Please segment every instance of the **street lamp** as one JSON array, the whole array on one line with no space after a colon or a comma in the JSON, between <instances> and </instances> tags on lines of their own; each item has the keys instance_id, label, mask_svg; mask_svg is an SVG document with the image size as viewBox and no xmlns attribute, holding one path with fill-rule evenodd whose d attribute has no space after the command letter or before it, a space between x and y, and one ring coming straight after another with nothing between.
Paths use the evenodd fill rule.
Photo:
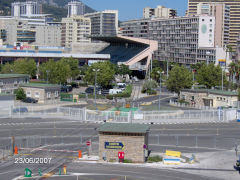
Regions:
<instances>
[{"instance_id":1,"label":"street lamp","mask_svg":"<svg viewBox=\"0 0 240 180\"><path fill-rule=\"evenodd\" d=\"M93 69L93 70L95 73L95 84L94 88L95 94L95 106L97 110L96 99L96 90L97 76L97 72L101 71L99 70L101 69Z\"/></svg>"},{"instance_id":2,"label":"street lamp","mask_svg":"<svg viewBox=\"0 0 240 180\"><path fill-rule=\"evenodd\" d=\"M208 66L209 64L209 59L210 51L206 51L207 63Z\"/></svg>"},{"instance_id":3,"label":"street lamp","mask_svg":"<svg viewBox=\"0 0 240 180\"><path fill-rule=\"evenodd\" d=\"M164 72L157 71L157 72L160 76L160 80L159 78L160 82L160 86L159 95L159 109L160 111L161 104L160 100L161 96L161 88L162 84L161 83L162 77L161 77Z\"/></svg>"},{"instance_id":4,"label":"street lamp","mask_svg":"<svg viewBox=\"0 0 240 180\"><path fill-rule=\"evenodd\" d=\"M48 70L46 70L47 76L47 85L48 83L48 75L50 71Z\"/></svg>"}]
</instances>

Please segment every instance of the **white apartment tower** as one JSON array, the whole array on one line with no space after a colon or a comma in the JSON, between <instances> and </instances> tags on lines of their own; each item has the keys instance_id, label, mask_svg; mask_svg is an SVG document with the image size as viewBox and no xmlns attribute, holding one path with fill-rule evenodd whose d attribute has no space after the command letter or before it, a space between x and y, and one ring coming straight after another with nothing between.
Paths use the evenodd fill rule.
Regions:
<instances>
[{"instance_id":1,"label":"white apartment tower","mask_svg":"<svg viewBox=\"0 0 240 180\"><path fill-rule=\"evenodd\" d=\"M15 2L11 4L12 8L11 9L11 16L18 17L28 17L35 16L41 14L42 10L42 5L37 2L31 1L28 1L24 2Z\"/></svg>"},{"instance_id":2,"label":"white apartment tower","mask_svg":"<svg viewBox=\"0 0 240 180\"><path fill-rule=\"evenodd\" d=\"M215 16L216 20L216 27L215 42L215 46L219 47L223 47L227 45L229 42L229 35L230 17L230 6L228 6L223 3L199 3L197 6L197 15L202 15Z\"/></svg>"},{"instance_id":3,"label":"white apartment tower","mask_svg":"<svg viewBox=\"0 0 240 180\"><path fill-rule=\"evenodd\" d=\"M85 6L82 2L78 1L72 1L68 3L68 17L76 16L79 15L83 15L85 12Z\"/></svg>"},{"instance_id":4,"label":"white apartment tower","mask_svg":"<svg viewBox=\"0 0 240 180\"><path fill-rule=\"evenodd\" d=\"M61 44L62 46L70 48L75 43L85 43L90 42L90 38L88 36L92 35L91 34L91 22L90 18L88 18L81 16L72 16L74 17L63 18L62 21L62 40Z\"/></svg>"},{"instance_id":5,"label":"white apartment tower","mask_svg":"<svg viewBox=\"0 0 240 180\"><path fill-rule=\"evenodd\" d=\"M160 18L167 18L171 17L171 13L173 10L174 9L163 7L165 6L157 6L156 8L152 8L148 7L144 8L143 13L143 18L149 18L153 17Z\"/></svg>"}]
</instances>

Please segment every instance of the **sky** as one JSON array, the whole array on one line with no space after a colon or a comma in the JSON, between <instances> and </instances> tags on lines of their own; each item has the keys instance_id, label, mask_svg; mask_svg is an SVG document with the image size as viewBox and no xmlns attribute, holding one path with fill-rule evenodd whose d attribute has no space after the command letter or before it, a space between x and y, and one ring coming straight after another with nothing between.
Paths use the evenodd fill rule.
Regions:
<instances>
[{"instance_id":1,"label":"sky","mask_svg":"<svg viewBox=\"0 0 240 180\"><path fill-rule=\"evenodd\" d=\"M120 21L124 21L133 19L137 19L142 18L143 14L143 8L145 7L149 7L154 8L158 5L162 5L166 7L176 9L179 15L181 16L185 14L185 9L186 11L187 7L188 0L81 0L81 1L89 6L94 9L98 11L107 10L105 9L112 10L118 10L119 12L119 19Z\"/></svg>"}]
</instances>

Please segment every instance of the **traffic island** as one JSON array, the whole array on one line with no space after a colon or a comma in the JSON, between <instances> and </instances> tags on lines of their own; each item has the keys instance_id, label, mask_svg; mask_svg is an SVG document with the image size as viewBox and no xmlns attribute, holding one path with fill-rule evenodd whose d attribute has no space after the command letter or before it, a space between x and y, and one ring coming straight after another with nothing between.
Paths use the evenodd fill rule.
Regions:
<instances>
[{"instance_id":1,"label":"traffic island","mask_svg":"<svg viewBox=\"0 0 240 180\"><path fill-rule=\"evenodd\" d=\"M149 129L150 129L148 125L140 124L118 123L106 123L100 126L98 130L99 134L99 160L109 162L121 162L144 163L148 156L148 139Z\"/></svg>"}]
</instances>

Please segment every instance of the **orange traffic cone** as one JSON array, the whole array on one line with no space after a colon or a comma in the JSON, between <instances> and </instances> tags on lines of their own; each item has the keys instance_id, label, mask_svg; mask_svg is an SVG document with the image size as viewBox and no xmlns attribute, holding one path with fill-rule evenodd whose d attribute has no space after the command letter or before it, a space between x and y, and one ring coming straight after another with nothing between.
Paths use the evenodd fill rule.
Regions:
<instances>
[{"instance_id":1,"label":"orange traffic cone","mask_svg":"<svg viewBox=\"0 0 240 180\"><path fill-rule=\"evenodd\" d=\"M16 146L15 145L14 152L15 155L18 154L18 147Z\"/></svg>"}]
</instances>

